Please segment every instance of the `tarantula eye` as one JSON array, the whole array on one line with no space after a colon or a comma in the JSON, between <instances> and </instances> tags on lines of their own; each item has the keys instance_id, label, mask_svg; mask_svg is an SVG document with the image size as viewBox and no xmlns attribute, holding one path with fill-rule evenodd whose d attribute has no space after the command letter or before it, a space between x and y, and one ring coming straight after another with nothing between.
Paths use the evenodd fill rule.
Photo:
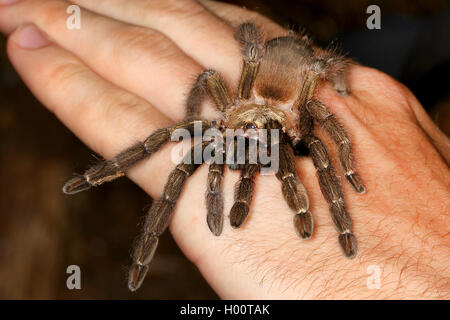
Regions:
<instances>
[{"instance_id":1,"label":"tarantula eye","mask_svg":"<svg viewBox=\"0 0 450 320\"><path fill-rule=\"evenodd\" d=\"M253 123L246 123L244 127L246 129L255 129L256 127L257 126Z\"/></svg>"}]
</instances>

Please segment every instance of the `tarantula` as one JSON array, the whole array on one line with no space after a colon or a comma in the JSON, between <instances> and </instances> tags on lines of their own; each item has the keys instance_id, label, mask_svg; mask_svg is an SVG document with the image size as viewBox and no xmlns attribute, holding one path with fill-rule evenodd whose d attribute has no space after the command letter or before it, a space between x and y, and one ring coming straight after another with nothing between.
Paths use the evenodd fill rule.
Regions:
<instances>
[{"instance_id":1,"label":"tarantula","mask_svg":"<svg viewBox=\"0 0 450 320\"><path fill-rule=\"evenodd\" d=\"M350 258L355 256L357 249L356 241L352 231L352 222L345 208L342 190L323 143L313 134L313 121L319 122L339 147L340 163L345 176L357 193L365 193L365 187L353 168L351 161L351 145L347 134L327 107L314 96L317 83L324 80L332 82L336 91L344 95L348 93L346 81L346 69L351 61L331 50L325 50L313 45L307 36L290 33L264 42L264 37L254 23L242 23L236 30L235 37L241 44L243 57L242 71L236 97L231 98L221 74L213 70L207 70L199 75L187 98L187 116L185 121L156 131L145 140L120 153L110 160L101 162L66 183L63 188L64 193L71 194L79 192L123 176L130 167L157 151L170 139L173 132L178 129L185 129L193 133L195 124L202 124L202 130L213 127L223 132L227 129L278 129L280 133L278 148L279 167L275 173L282 185L282 193L290 208L295 213L293 221L295 229L301 238L309 239L313 232L313 218L309 210L309 201L306 191L298 177L295 166L295 155L310 155L316 169L321 191L328 204L332 220L339 234L338 239L345 255ZM142 283L158 244L158 237L165 231L186 179L191 176L200 164L182 160L170 174L162 195L152 206L148 213L133 255L133 262L129 274L128 286L131 291L138 289ZM228 164L231 169L240 170L241 176L236 188L234 204L230 212L230 222L233 228L239 228L247 217L254 187L254 177L261 169L261 163L247 163L241 164ZM212 233L217 236L221 234L223 226L223 204L221 184L225 164L213 162L209 165L207 192L207 223ZM212 99L222 116L215 121L200 119L201 104L208 94ZM195 146L186 156L192 157L195 152ZM201 142L201 151L208 144Z\"/></svg>"}]
</instances>

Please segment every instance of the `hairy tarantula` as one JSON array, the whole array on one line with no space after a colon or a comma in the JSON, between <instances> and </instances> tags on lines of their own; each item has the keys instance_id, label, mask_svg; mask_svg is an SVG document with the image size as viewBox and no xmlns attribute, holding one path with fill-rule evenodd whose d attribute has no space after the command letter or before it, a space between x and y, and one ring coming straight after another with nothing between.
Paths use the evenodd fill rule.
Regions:
<instances>
[{"instance_id":1,"label":"hairy tarantula","mask_svg":"<svg viewBox=\"0 0 450 320\"><path fill-rule=\"evenodd\" d=\"M234 100L229 94L221 75L213 70L207 70L200 74L187 99L187 119L175 125L156 131L144 141L118 154L112 159L93 166L83 174L72 179L65 184L63 191L68 194L79 192L123 176L130 167L157 151L168 141L175 130L182 128L193 133L195 124L202 124L203 130L213 127L223 132L227 129L279 129L280 137L278 147L279 166L275 174L281 182L283 195L294 215L294 226L300 238L309 239L313 232L313 218L309 210L309 200L305 189L299 179L295 168L294 155L302 155L306 149L312 158L323 195L328 203L332 220L339 234L339 242L345 255L350 258L355 256L357 247L350 218L345 208L342 190L323 143L313 134L313 120L317 121L328 133L339 147L340 163L345 176L356 192L365 193L365 188L351 165L351 144L344 130L325 105L314 97L316 87L319 81L327 80L332 82L336 91L344 95L348 94L346 82L346 69L350 61L332 50L324 50L313 45L307 36L292 34L275 38L265 42L261 33L253 23L243 23L237 29L235 35L242 47L243 65L237 95ZM128 287L133 291L139 288L145 276L158 244L158 237L165 231L185 181L199 165L192 162L182 161L170 174L162 196L153 204L146 217L141 235L134 250L133 261L129 274ZM240 170L242 174L235 193L235 202L230 213L230 223L235 228L239 228L247 217L254 187L254 179L262 164L246 162L240 165L229 164L230 168ZM221 186L224 164L213 162L209 165L207 192L207 223L212 233L217 236L221 234L223 225L223 203ZM211 96L222 116L215 121L200 119L200 106L207 94ZM186 155L195 155L195 147ZM201 150L208 145L202 141Z\"/></svg>"}]
</instances>

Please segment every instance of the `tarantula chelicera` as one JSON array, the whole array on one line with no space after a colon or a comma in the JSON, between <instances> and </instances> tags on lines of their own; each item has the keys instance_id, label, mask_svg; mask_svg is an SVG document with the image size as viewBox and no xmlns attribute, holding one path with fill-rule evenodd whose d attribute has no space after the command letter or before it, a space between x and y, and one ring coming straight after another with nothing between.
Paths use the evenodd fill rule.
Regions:
<instances>
[{"instance_id":1,"label":"tarantula chelicera","mask_svg":"<svg viewBox=\"0 0 450 320\"><path fill-rule=\"evenodd\" d=\"M262 34L253 23L243 23L237 29L235 34L242 47L243 65L236 98L231 97L220 74L213 70L207 70L200 74L187 99L187 119L180 123L154 132L144 141L120 153L112 159L93 166L83 174L68 181L63 188L64 192L70 194L79 192L123 176L130 167L157 151L168 141L175 130L185 129L194 134L194 126L201 124L204 131L213 127L223 132L228 129L241 129L245 133L249 130L279 129L278 154L278 167L275 173L281 183L282 193L290 208L295 213L293 223L300 238L309 239L313 232L313 218L309 210L309 201L306 191L298 177L295 166L295 155L309 154L315 166L321 190L328 204L332 220L339 234L339 242L345 255L350 258L355 256L357 248L350 218L345 208L342 190L323 143L313 134L313 121L319 123L328 133L339 147L339 158L344 175L356 192L363 193L365 188L353 168L351 161L351 144L343 128L324 104L315 98L315 90L319 81L332 81L337 92L347 95L346 69L350 61L332 50L324 50L313 45L307 36L290 33L264 42ZM182 160L170 174L162 196L153 204L146 217L142 232L134 251L128 286L133 291L140 287L145 276L158 244L158 237L165 231L185 181L200 164ZM241 227L248 214L254 187L254 178L263 166L260 162L250 163L246 155L244 164L228 163L231 169L240 170L241 174L235 193L235 202L230 212L230 223L235 228ZM221 234L223 225L223 204L221 182L224 169L224 162L210 162L207 189L207 223L212 233L217 236ZM222 116L215 121L200 119L201 104L209 93ZM194 146L187 155L190 160L196 151ZM222 150L222 156L236 150ZM200 149L204 150L208 144L202 141Z\"/></svg>"}]
</instances>

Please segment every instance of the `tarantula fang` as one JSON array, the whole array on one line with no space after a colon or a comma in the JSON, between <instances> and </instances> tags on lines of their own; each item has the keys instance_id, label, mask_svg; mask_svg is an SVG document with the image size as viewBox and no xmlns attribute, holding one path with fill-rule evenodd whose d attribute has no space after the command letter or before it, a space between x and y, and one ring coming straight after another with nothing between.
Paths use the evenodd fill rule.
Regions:
<instances>
[{"instance_id":1,"label":"tarantula fang","mask_svg":"<svg viewBox=\"0 0 450 320\"><path fill-rule=\"evenodd\" d=\"M243 58L242 70L236 97L232 98L221 75L213 70L207 70L199 75L187 99L187 119L172 126L157 130L144 141L135 145L120 153L110 160L101 162L66 183L62 190L68 194L77 193L125 175L128 169L141 160L150 156L170 140L173 132L178 129L184 129L194 134L194 127L200 124L203 132L211 127L223 132L227 129L257 130L270 129L280 130L280 138L278 144L278 168L275 174L281 184L282 193L288 205L294 214L294 228L302 239L309 239L313 233L314 225L307 193L298 176L295 166L295 156L308 152L316 169L321 191L328 204L332 220L339 235L338 240L346 256L350 258L355 256L357 249L356 240L352 232L352 222L346 210L341 186L324 145L313 133L314 121L323 127L339 147L339 159L344 175L356 192L364 193L365 189L351 162L352 154L350 141L344 129L324 104L314 97L318 81L331 81L336 91L343 95L348 94L346 79L347 66L352 62L332 50L325 50L316 46L304 35L289 34L265 41L260 31L253 23L247 22L237 28L235 35L241 45ZM201 165L183 160L170 174L161 197L154 202L146 217L142 231L134 250L133 261L129 274L128 287L133 292L141 286L157 247L159 236L166 230L185 181ZM230 169L240 170L241 176L236 188L234 204L230 212L230 225L238 229L248 216L254 188L254 179L262 167L261 163L251 163L246 160L243 164L227 163ZM212 233L218 237L222 232L224 215L221 185L224 171L224 162L211 162L209 166L206 197L207 213L206 221ZM200 118L201 105L208 94L222 116L217 121L211 121ZM206 149L209 144L203 141L200 146L195 147L185 156L191 159ZM235 151L225 150L219 158Z\"/></svg>"}]
</instances>

